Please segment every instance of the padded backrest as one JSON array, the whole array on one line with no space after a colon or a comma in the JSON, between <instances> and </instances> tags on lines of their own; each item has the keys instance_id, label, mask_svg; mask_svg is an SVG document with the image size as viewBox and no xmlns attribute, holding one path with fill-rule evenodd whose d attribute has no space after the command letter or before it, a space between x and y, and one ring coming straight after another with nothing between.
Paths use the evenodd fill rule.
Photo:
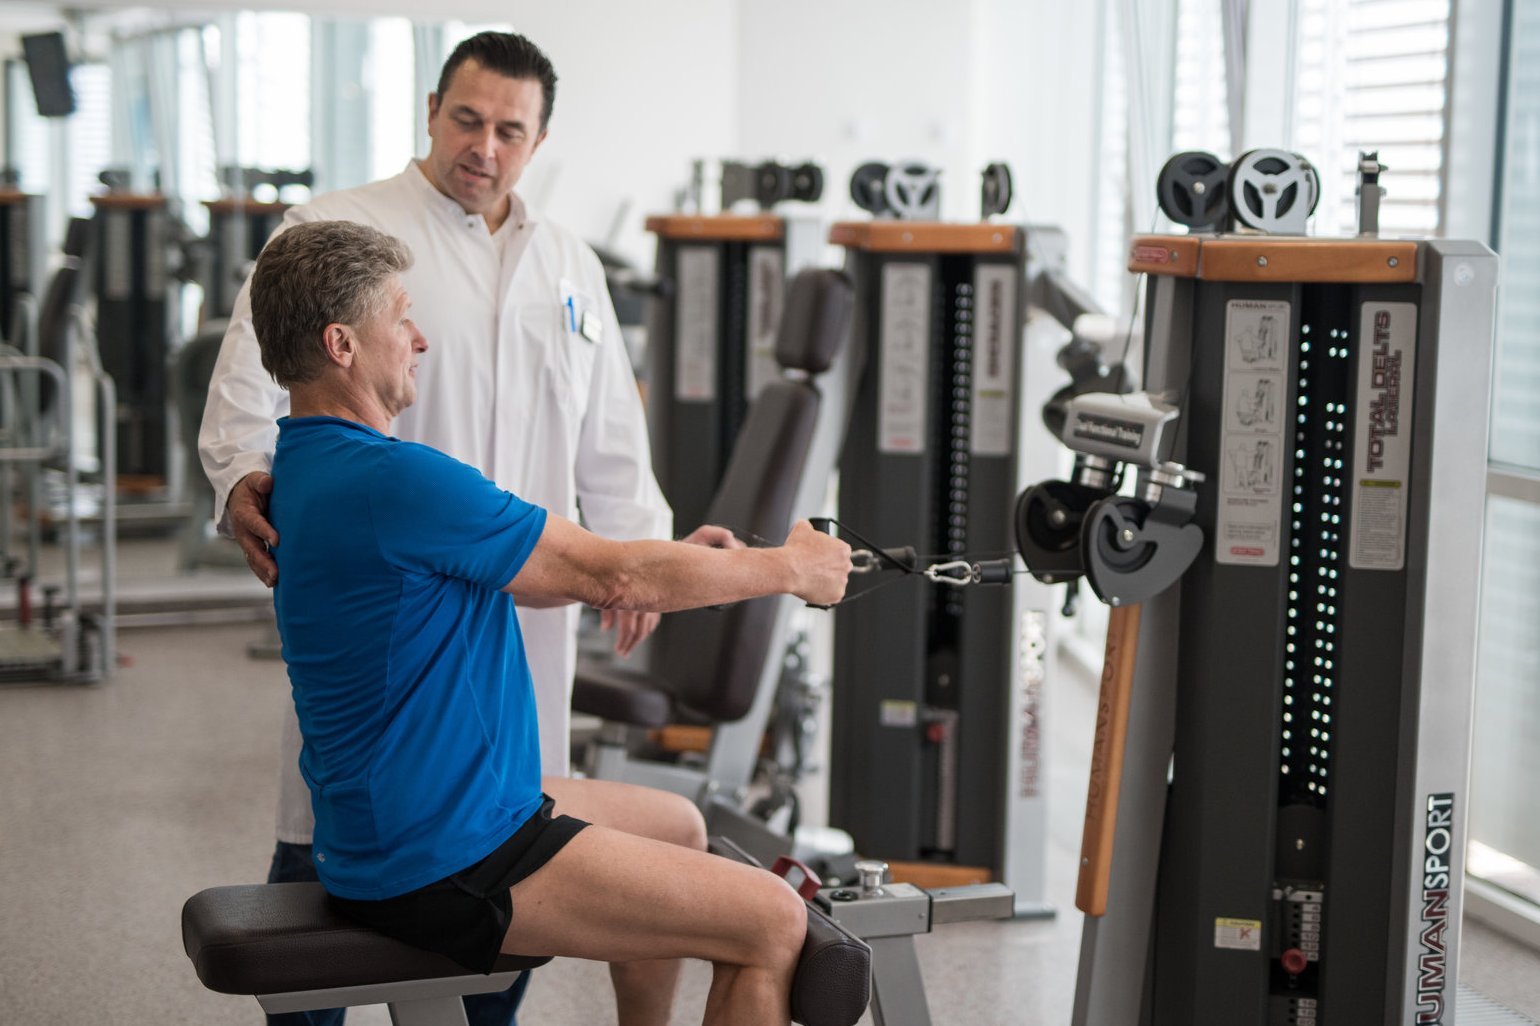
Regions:
<instances>
[{"instance_id":1,"label":"padded backrest","mask_svg":"<svg viewBox=\"0 0 1540 1026\"><path fill-rule=\"evenodd\" d=\"M793 503L798 492L820 404L818 392L807 382L781 380L764 387L743 423L727 471L708 512L707 520L778 545L789 533ZM668 683L677 701L689 712L714 722L731 722L747 714L755 696L773 628L777 598L769 597L739 603L722 610L707 609L678 612L665 617L654 640L653 673Z\"/></svg>"},{"instance_id":2,"label":"padded backrest","mask_svg":"<svg viewBox=\"0 0 1540 1026\"><path fill-rule=\"evenodd\" d=\"M706 515L707 521L779 545L790 531L795 502L804 489L808 458L820 415L821 397L811 382L784 378L766 385L754 402L739 431L729 463ZM732 722L745 716L753 704L772 640L778 598L771 597L736 604L724 610L694 610L665 616L655 637L651 668L685 711L710 722ZM819 372L827 369L846 340L854 305L852 285L842 272L820 269L801 271L790 284L776 349L782 364ZM798 357L788 363L782 353ZM821 476L830 468L813 468Z\"/></svg>"},{"instance_id":3,"label":"padded backrest","mask_svg":"<svg viewBox=\"0 0 1540 1026\"><path fill-rule=\"evenodd\" d=\"M775 353L777 361L783 368L804 370L812 374L822 373L828 369L844 344L854 304L854 292L849 280L841 271L830 269L807 269L798 273L788 285L777 336Z\"/></svg>"}]
</instances>

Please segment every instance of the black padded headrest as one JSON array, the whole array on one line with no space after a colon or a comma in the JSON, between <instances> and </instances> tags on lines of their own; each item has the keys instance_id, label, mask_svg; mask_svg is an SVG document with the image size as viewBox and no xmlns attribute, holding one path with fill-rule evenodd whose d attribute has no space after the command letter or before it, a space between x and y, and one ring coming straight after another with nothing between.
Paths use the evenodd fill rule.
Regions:
<instances>
[{"instance_id":1,"label":"black padded headrest","mask_svg":"<svg viewBox=\"0 0 1540 1026\"><path fill-rule=\"evenodd\" d=\"M65 255L80 258L85 258L92 239L92 219L77 217L73 217L68 220L62 251Z\"/></svg>"},{"instance_id":2,"label":"black padded headrest","mask_svg":"<svg viewBox=\"0 0 1540 1026\"><path fill-rule=\"evenodd\" d=\"M409 946L352 921L333 910L323 887L318 882L215 887L196 894L186 902L181 916L184 948L206 988L225 994L262 995L474 975L448 957ZM493 972L522 970L544 964L550 958L504 956L494 965Z\"/></svg>"},{"instance_id":3,"label":"black padded headrest","mask_svg":"<svg viewBox=\"0 0 1540 1026\"><path fill-rule=\"evenodd\" d=\"M842 271L831 269L805 269L797 274L788 285L776 342L776 361L785 369L799 369L816 375L827 370L840 350L850 323L854 302L853 285Z\"/></svg>"}]
</instances>

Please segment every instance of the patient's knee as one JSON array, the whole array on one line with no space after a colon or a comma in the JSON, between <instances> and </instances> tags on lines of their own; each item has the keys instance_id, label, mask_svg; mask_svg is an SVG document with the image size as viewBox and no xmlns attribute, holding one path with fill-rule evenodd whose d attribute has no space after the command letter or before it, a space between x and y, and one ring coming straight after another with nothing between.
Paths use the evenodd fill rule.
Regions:
<instances>
[{"instance_id":1,"label":"patient's knee","mask_svg":"<svg viewBox=\"0 0 1540 1026\"><path fill-rule=\"evenodd\" d=\"M650 820L655 824L656 836L664 841L698 850L705 850L707 842L706 828L703 816L698 807L687 798L673 793L656 791L656 807Z\"/></svg>"}]
</instances>

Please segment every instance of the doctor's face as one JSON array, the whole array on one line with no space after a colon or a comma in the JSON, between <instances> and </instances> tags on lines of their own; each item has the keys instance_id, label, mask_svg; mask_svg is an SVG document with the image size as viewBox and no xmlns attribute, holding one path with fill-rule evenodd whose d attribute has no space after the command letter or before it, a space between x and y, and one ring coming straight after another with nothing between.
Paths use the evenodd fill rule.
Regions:
<instances>
[{"instance_id":1,"label":"doctor's face","mask_svg":"<svg viewBox=\"0 0 1540 1026\"><path fill-rule=\"evenodd\" d=\"M439 191L457 201L467 213L484 215L500 224L506 213L509 193L546 135L541 127L544 99L540 82L533 78L511 78L482 66L472 58L458 66L443 94L430 94L428 129L432 144L424 168Z\"/></svg>"}]
</instances>

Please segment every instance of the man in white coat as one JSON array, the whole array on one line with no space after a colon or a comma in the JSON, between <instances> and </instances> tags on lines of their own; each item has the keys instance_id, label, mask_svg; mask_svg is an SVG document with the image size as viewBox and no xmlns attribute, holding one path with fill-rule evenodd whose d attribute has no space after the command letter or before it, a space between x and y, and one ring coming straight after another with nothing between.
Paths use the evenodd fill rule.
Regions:
<instances>
[{"instance_id":1,"label":"man in white coat","mask_svg":"<svg viewBox=\"0 0 1540 1026\"><path fill-rule=\"evenodd\" d=\"M281 228L308 220L346 220L367 224L405 240L418 259L402 279L414 300L414 318L434 346L418 372L418 402L395 421L395 436L435 447L481 470L496 484L613 539L668 538L673 518L652 474L642 407L598 259L575 235L529 210L512 188L545 137L557 81L546 55L520 35L488 32L463 41L448 58L429 107L430 152L393 178L322 196L288 212ZM215 490L221 525L239 541L253 572L271 587L278 571L267 548L282 543L265 517L277 418L287 413L287 396L263 370L251 324L248 285L239 294L215 369L199 440L203 464ZM537 700L542 764L545 774L566 775L577 609L519 609ZM291 710L285 730L277 845L270 880L314 878L308 857L313 823L307 790L298 773L299 735ZM625 654L656 627L657 614L618 613L604 622L616 628L616 650ZM731 545L727 531L703 529L690 540ZM467 1001L474 1022L511 1022L512 1010L482 1015ZM337 1017L287 1020L312 1024L341 1022Z\"/></svg>"}]
</instances>

